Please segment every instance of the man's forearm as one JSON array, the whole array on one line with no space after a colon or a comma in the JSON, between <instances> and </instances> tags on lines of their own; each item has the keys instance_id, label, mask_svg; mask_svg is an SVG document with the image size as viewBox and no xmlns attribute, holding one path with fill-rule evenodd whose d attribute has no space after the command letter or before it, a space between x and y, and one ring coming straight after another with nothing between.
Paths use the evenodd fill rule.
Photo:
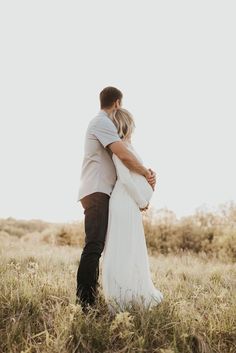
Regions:
<instances>
[{"instance_id":1,"label":"man's forearm","mask_svg":"<svg viewBox=\"0 0 236 353\"><path fill-rule=\"evenodd\" d=\"M127 147L123 142L124 141L117 141L113 143L112 143L108 146L112 152L116 154L121 161L125 164L128 169L142 175L146 177L150 176L150 173L148 169L144 167L136 157Z\"/></svg>"},{"instance_id":2,"label":"man's forearm","mask_svg":"<svg viewBox=\"0 0 236 353\"><path fill-rule=\"evenodd\" d=\"M126 165L126 167L132 171L133 171L144 176L146 176L148 172L148 169L143 166L132 152L128 151L127 151L126 155L121 157L122 162Z\"/></svg>"}]
</instances>

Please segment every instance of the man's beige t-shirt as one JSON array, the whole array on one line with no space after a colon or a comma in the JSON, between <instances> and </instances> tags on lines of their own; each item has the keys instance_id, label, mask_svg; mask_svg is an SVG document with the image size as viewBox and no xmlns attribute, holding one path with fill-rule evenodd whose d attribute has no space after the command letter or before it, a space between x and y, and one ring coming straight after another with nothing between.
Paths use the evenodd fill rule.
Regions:
<instances>
[{"instance_id":1,"label":"man's beige t-shirt","mask_svg":"<svg viewBox=\"0 0 236 353\"><path fill-rule=\"evenodd\" d=\"M115 166L112 159L112 153L106 146L113 142L122 141L118 134L116 127L109 116L104 110L100 110L96 116L91 120L86 131L84 149L84 157L82 167L78 197L77 201L80 201L84 197L95 192L102 192L110 195L114 187L117 178Z\"/></svg>"}]
</instances>

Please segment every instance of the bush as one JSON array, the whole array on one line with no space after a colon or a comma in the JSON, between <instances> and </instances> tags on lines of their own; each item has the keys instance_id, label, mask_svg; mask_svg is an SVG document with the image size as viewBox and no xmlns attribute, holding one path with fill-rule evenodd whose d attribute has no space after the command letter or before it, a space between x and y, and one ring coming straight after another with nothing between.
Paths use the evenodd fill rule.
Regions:
<instances>
[{"instance_id":1,"label":"bush","mask_svg":"<svg viewBox=\"0 0 236 353\"><path fill-rule=\"evenodd\" d=\"M196 253L204 253L210 256L218 257L223 260L235 261L236 257L236 205L232 202L220 205L216 212L210 212L202 209L198 209L195 214L177 219L174 212L165 208L157 210L151 207L146 213L143 213L143 223L148 250L152 253L156 253L167 254L172 253L177 254L184 251ZM1 238L14 236L26 241L33 239L56 245L78 246L83 247L85 238L84 229L84 221L79 221L65 224L49 223L37 220L24 221L9 218L0 220L0 232Z\"/></svg>"}]
</instances>

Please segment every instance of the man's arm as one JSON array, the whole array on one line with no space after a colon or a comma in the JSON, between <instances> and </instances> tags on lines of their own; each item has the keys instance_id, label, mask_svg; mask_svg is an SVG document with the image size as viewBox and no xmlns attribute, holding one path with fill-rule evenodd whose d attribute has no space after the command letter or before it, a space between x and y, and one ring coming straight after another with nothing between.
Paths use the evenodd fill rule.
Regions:
<instances>
[{"instance_id":1,"label":"man's arm","mask_svg":"<svg viewBox=\"0 0 236 353\"><path fill-rule=\"evenodd\" d=\"M142 175L146 177L149 173L148 169L143 166L136 157L125 145L122 141L118 141L113 143L112 143L107 146L112 152L112 153L116 154L121 161L125 164L127 168Z\"/></svg>"},{"instance_id":2,"label":"man's arm","mask_svg":"<svg viewBox=\"0 0 236 353\"><path fill-rule=\"evenodd\" d=\"M107 146L112 152L113 153L117 155L120 160L125 164L128 169L144 176L145 176L148 181L153 188L154 189L156 181L155 173L149 169L145 168L145 166L141 164L134 154L130 151L129 150L122 141L117 141L112 143Z\"/></svg>"}]
</instances>

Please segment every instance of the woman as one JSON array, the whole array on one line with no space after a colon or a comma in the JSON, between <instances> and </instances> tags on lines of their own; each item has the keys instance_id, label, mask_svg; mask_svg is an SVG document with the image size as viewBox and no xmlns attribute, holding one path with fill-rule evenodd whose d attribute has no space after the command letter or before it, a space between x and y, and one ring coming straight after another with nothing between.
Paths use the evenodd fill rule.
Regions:
<instances>
[{"instance_id":1,"label":"woman","mask_svg":"<svg viewBox=\"0 0 236 353\"><path fill-rule=\"evenodd\" d=\"M114 153L112 158L116 168L117 176L117 180L111 195L109 203L109 218L105 245L102 256L102 283L105 300L112 312L119 310L126 310L127 304L138 303L150 308L150 307L159 303L163 300L163 295L153 284L149 267L149 263L141 211L147 208L153 193L153 189L147 181L145 177L129 170ZM131 136L135 127L134 121L131 114L125 109L119 108L113 118L113 121L117 128L119 135L127 146L142 163L142 160L133 147L131 143Z\"/></svg>"}]
</instances>

